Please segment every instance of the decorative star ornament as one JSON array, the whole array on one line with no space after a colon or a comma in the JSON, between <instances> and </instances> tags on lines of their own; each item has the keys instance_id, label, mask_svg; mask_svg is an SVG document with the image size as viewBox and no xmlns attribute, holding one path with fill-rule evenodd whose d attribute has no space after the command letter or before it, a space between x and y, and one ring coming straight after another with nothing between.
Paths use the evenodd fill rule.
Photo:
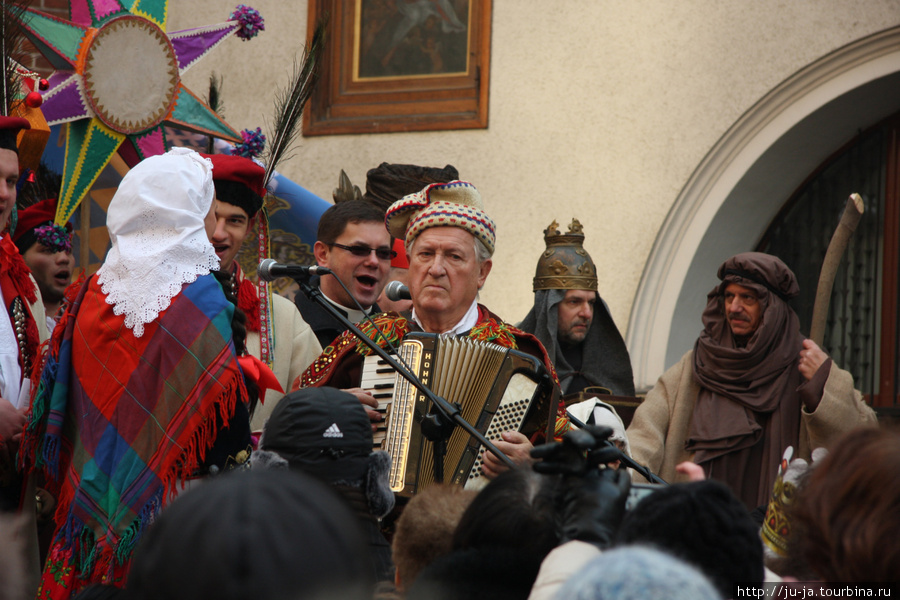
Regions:
<instances>
[{"instance_id":1,"label":"decorative star ornament","mask_svg":"<svg viewBox=\"0 0 900 600\"><path fill-rule=\"evenodd\" d=\"M171 126L236 142L242 138L202 100L181 83L181 75L233 32L246 41L264 28L258 12L241 4L225 23L166 34L167 0L70 0L70 21L31 9L24 10L19 20L26 36L56 70L50 78L41 109L49 125L68 123L64 168L56 222L65 224L116 151L130 167L148 156L165 153L167 146L164 126Z\"/></svg>"}]
</instances>

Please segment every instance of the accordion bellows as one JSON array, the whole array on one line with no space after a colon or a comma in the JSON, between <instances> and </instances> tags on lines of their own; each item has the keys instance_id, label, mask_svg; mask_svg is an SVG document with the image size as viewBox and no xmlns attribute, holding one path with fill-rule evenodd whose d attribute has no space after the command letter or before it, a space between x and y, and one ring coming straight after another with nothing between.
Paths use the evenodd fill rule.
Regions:
<instances>
[{"instance_id":1,"label":"accordion bellows","mask_svg":"<svg viewBox=\"0 0 900 600\"><path fill-rule=\"evenodd\" d=\"M514 430L529 434L545 428L548 421L552 383L541 362L536 357L491 343L462 338L412 332L399 346L398 353L409 369L434 393L459 406L462 417L490 440L498 439L503 431ZM377 356L369 356L364 365L362 387L370 390L384 408L386 418L380 432L375 435L376 449L386 450L391 456L390 484L392 490L402 495L412 495L434 482L434 444L425 439L421 424L431 410L430 400ZM480 444L467 432L457 425L447 443L442 463L444 481L476 489L486 483L481 471Z\"/></svg>"}]
</instances>

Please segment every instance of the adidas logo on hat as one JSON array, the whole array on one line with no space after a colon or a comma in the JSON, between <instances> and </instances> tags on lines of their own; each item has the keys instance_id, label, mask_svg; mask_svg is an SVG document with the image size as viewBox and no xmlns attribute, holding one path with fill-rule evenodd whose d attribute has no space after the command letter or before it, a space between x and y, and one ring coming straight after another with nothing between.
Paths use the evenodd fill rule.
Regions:
<instances>
[{"instance_id":1,"label":"adidas logo on hat","mask_svg":"<svg viewBox=\"0 0 900 600\"><path fill-rule=\"evenodd\" d=\"M323 434L323 437L339 438L343 438L343 434L338 427L336 423L334 423L327 428Z\"/></svg>"}]
</instances>

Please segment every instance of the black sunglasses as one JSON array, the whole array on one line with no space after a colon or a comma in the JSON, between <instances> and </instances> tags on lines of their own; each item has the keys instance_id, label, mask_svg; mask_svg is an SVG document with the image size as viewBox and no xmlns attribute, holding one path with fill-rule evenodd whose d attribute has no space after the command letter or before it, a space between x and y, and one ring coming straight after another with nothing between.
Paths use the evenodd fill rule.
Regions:
<instances>
[{"instance_id":1,"label":"black sunglasses","mask_svg":"<svg viewBox=\"0 0 900 600\"><path fill-rule=\"evenodd\" d=\"M371 248L367 246L361 245L348 246L336 243L329 244L349 252L354 256L362 258L367 257L373 252L379 260L391 260L397 256L397 252L387 248Z\"/></svg>"}]
</instances>

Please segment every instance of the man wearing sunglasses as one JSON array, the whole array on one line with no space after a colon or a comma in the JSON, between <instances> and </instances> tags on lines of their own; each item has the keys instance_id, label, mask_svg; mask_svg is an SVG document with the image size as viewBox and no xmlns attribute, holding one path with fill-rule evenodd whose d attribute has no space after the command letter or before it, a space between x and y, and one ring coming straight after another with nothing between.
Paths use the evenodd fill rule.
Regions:
<instances>
[{"instance_id":1,"label":"man wearing sunglasses","mask_svg":"<svg viewBox=\"0 0 900 600\"><path fill-rule=\"evenodd\" d=\"M329 268L334 274L312 279L313 285L318 285L324 297L356 324L367 316L381 312L375 302L386 284L393 253L390 236L384 226L384 213L368 202L357 200L349 200L337 203L324 212L318 224L317 237L313 250L317 265ZM297 293L295 302L305 321L310 325L323 348L327 348L345 329L337 320L303 294Z\"/></svg>"}]
</instances>

